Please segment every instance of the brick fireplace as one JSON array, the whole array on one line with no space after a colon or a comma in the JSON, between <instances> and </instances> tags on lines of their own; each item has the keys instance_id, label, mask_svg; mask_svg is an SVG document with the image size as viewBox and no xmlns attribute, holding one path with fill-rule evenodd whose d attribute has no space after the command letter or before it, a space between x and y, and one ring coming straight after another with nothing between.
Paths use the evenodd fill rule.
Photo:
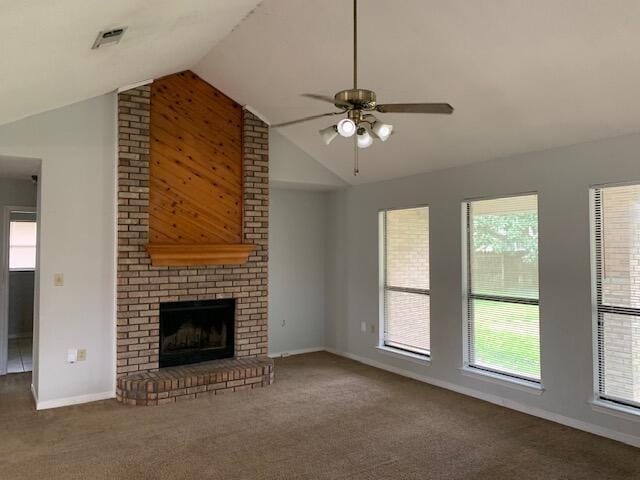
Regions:
<instances>
[{"instance_id":1,"label":"brick fireplace","mask_svg":"<svg viewBox=\"0 0 640 480\"><path fill-rule=\"evenodd\" d=\"M267 299L268 191L268 126L248 110L242 111L242 242L256 246L245 264L225 265L153 266L148 252L150 216L150 116L152 96L150 84L122 92L118 95L119 147L118 172L118 205L117 348L118 399L133 404L155 404L217 391L226 391L269 384L273 377L272 363L267 359ZM233 359L215 360L206 368L208 364L179 367L160 380L150 383L149 379L161 377L165 369L160 369L160 306L184 302L204 301L234 298L235 313Z\"/></svg>"}]
</instances>

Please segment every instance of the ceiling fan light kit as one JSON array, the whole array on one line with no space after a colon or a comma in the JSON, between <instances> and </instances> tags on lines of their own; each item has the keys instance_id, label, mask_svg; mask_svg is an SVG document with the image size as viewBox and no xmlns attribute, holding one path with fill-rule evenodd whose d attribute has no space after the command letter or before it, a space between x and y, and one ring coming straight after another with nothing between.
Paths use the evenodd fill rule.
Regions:
<instances>
[{"instance_id":1,"label":"ceiling fan light kit","mask_svg":"<svg viewBox=\"0 0 640 480\"><path fill-rule=\"evenodd\" d=\"M337 125L332 125L330 126L320 130L319 132L325 144L328 145L339 135L337 127Z\"/></svg>"},{"instance_id":2,"label":"ceiling fan light kit","mask_svg":"<svg viewBox=\"0 0 640 480\"><path fill-rule=\"evenodd\" d=\"M376 120L372 126L372 131L380 140L384 142L388 140L393 131L393 125L387 124L381 122Z\"/></svg>"},{"instance_id":3,"label":"ceiling fan light kit","mask_svg":"<svg viewBox=\"0 0 640 480\"><path fill-rule=\"evenodd\" d=\"M333 98L327 96L315 94L305 94L306 97L334 104L339 111L316 115L275 125L276 128L304 122L324 117L346 114L347 118L341 119L338 123L319 130L320 135L325 144L328 145L339 135L346 138L352 137L355 133L354 175L358 174L358 148L368 148L374 143L374 139L378 139L384 142L389 139L394 129L393 125L385 123L379 120L369 112L395 113L453 114L453 107L447 103L417 103L395 104L378 104L375 92L357 87L358 70L357 65L357 0L353 0L353 88L341 91L335 94Z\"/></svg>"},{"instance_id":4,"label":"ceiling fan light kit","mask_svg":"<svg viewBox=\"0 0 640 480\"><path fill-rule=\"evenodd\" d=\"M356 122L349 118L347 118L339 121L336 126L337 132L342 136L346 138L353 136L356 132L357 128L356 127Z\"/></svg>"},{"instance_id":5,"label":"ceiling fan light kit","mask_svg":"<svg viewBox=\"0 0 640 480\"><path fill-rule=\"evenodd\" d=\"M359 125L358 129L357 144L358 148L367 148L373 144L373 136L369 132L367 128Z\"/></svg>"}]
</instances>

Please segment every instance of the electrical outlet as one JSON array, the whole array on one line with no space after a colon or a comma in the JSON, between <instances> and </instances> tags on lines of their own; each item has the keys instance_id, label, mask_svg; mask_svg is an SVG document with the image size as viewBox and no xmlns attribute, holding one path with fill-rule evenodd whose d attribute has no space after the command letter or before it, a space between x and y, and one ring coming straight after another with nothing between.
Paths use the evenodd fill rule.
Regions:
<instances>
[{"instance_id":1,"label":"electrical outlet","mask_svg":"<svg viewBox=\"0 0 640 480\"><path fill-rule=\"evenodd\" d=\"M64 277L62 273L55 273L54 276L53 280L54 282L54 286L63 286L64 284Z\"/></svg>"},{"instance_id":2,"label":"electrical outlet","mask_svg":"<svg viewBox=\"0 0 640 480\"><path fill-rule=\"evenodd\" d=\"M86 361L87 357L87 350L85 349L80 349L78 350L77 351L77 361Z\"/></svg>"}]
</instances>

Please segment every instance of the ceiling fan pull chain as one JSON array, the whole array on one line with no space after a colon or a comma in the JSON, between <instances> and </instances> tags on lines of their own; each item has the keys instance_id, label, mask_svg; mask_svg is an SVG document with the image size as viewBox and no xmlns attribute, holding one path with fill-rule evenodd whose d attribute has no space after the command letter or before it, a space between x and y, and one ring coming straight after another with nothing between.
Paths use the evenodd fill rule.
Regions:
<instances>
[{"instance_id":1,"label":"ceiling fan pull chain","mask_svg":"<svg viewBox=\"0 0 640 480\"><path fill-rule=\"evenodd\" d=\"M357 176L359 172L359 149L357 143L357 136L355 136L354 145L354 176Z\"/></svg>"}]
</instances>

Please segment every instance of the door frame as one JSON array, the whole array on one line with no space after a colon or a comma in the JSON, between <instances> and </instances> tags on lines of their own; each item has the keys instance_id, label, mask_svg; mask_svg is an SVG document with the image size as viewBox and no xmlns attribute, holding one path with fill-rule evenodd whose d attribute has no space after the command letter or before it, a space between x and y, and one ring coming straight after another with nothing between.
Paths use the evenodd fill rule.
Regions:
<instances>
[{"instance_id":1,"label":"door frame","mask_svg":"<svg viewBox=\"0 0 640 480\"><path fill-rule=\"evenodd\" d=\"M0 375L7 375L8 353L8 324L9 302L9 251L10 219L11 213L16 212L35 213L37 218L37 207L29 206L5 206L2 211L2 223L0 226L0 328ZM36 263L36 272L38 268L38 264ZM36 255L36 262L38 257Z\"/></svg>"}]
</instances>

